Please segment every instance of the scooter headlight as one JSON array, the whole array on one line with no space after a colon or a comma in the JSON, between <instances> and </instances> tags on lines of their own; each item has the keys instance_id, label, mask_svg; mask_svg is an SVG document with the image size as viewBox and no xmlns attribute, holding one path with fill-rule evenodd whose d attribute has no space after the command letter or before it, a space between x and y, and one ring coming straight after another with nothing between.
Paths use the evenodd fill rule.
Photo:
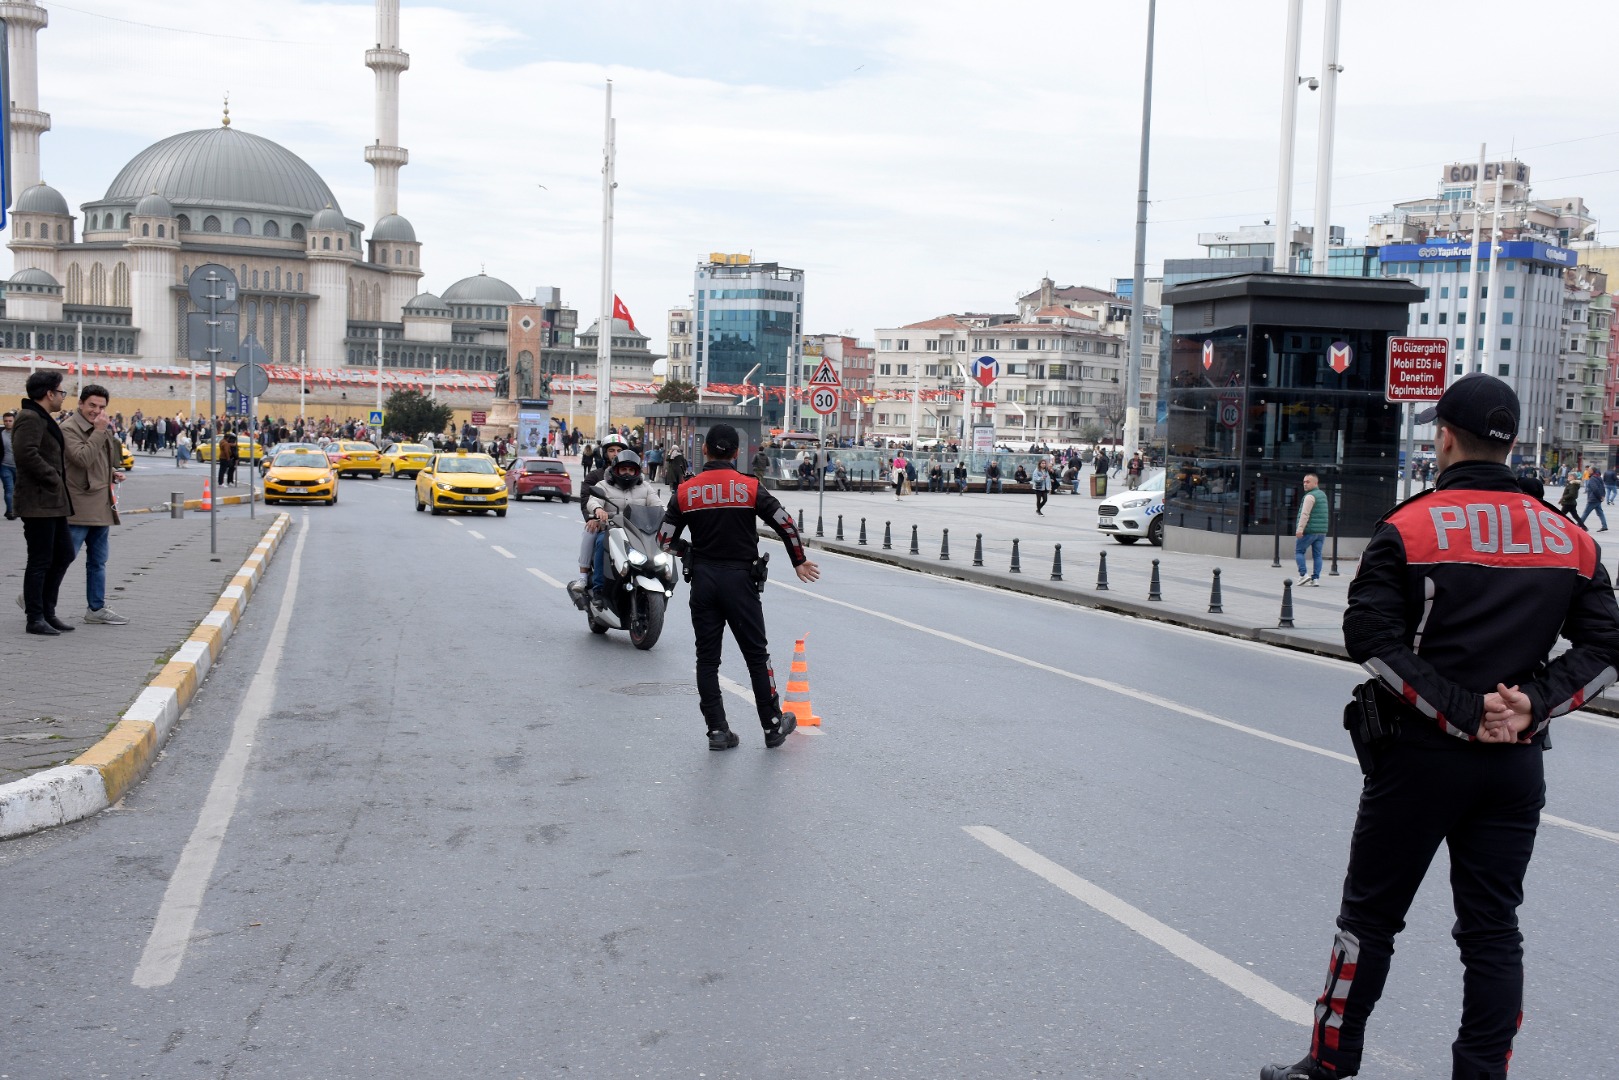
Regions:
<instances>
[{"instance_id":1,"label":"scooter headlight","mask_svg":"<svg viewBox=\"0 0 1619 1080\"><path fill-rule=\"evenodd\" d=\"M661 571L670 569L673 561L671 556L666 552L659 552L653 556L653 563L654 567Z\"/></svg>"},{"instance_id":2,"label":"scooter headlight","mask_svg":"<svg viewBox=\"0 0 1619 1080\"><path fill-rule=\"evenodd\" d=\"M639 550L635 549L631 549L628 553L627 557L631 566L641 566L646 564L648 560L645 554Z\"/></svg>"}]
</instances>

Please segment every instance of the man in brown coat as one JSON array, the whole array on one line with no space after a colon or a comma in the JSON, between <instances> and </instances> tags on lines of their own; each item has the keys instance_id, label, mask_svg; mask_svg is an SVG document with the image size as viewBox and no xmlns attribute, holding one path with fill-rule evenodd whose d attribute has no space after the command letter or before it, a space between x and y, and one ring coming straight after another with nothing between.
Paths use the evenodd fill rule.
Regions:
<instances>
[{"instance_id":1,"label":"man in brown coat","mask_svg":"<svg viewBox=\"0 0 1619 1080\"><path fill-rule=\"evenodd\" d=\"M65 444L67 483L74 511L69 518L70 539L75 556L82 544L86 554L87 609L84 621L92 624L123 625L129 621L105 605L105 568L109 551L110 527L118 522L113 486L124 479L119 445L111 430L107 407L111 395L105 387L91 383L82 388L77 409L60 424Z\"/></svg>"},{"instance_id":2,"label":"man in brown coat","mask_svg":"<svg viewBox=\"0 0 1619 1080\"><path fill-rule=\"evenodd\" d=\"M52 636L75 629L56 617L56 607L60 584L74 556L68 521L73 509L66 478L64 437L51 412L60 409L65 396L60 371L37 371L29 376L25 385L27 394L14 423L12 445L18 472L14 508L23 521L27 553L24 578L23 602L29 634Z\"/></svg>"}]
</instances>

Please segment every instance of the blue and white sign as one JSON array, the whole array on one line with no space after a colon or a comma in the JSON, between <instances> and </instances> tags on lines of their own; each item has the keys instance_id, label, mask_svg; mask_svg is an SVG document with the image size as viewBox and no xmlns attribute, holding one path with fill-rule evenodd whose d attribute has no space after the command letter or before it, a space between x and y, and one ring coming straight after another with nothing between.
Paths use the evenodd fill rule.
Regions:
<instances>
[{"instance_id":1,"label":"blue and white sign","mask_svg":"<svg viewBox=\"0 0 1619 1080\"><path fill-rule=\"evenodd\" d=\"M1472 257L1473 245L1467 242L1432 241L1421 245L1385 245L1378 251L1378 259L1384 264L1407 261L1456 260ZM1568 267L1576 266L1578 257L1575 251L1556 247L1536 241L1508 241L1494 245L1493 254L1508 259L1521 259ZM1484 256L1487 261L1492 252L1486 249Z\"/></svg>"},{"instance_id":2,"label":"blue and white sign","mask_svg":"<svg viewBox=\"0 0 1619 1080\"><path fill-rule=\"evenodd\" d=\"M380 428L383 423L383 411L374 409L369 411L368 421L368 425L373 428Z\"/></svg>"},{"instance_id":3,"label":"blue and white sign","mask_svg":"<svg viewBox=\"0 0 1619 1080\"><path fill-rule=\"evenodd\" d=\"M975 359L970 366L970 375L980 386L988 388L995 382L999 374L999 365L997 359L986 355Z\"/></svg>"}]
</instances>

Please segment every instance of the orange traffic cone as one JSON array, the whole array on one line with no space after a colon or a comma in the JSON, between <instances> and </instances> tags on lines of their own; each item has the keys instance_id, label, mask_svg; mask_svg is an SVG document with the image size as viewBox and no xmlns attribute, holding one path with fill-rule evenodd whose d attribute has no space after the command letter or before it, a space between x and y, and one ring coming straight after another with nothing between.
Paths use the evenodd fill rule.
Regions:
<instances>
[{"instance_id":1,"label":"orange traffic cone","mask_svg":"<svg viewBox=\"0 0 1619 1080\"><path fill-rule=\"evenodd\" d=\"M200 510L205 511L212 511L212 506L211 485L209 479L205 478L203 492L200 502Z\"/></svg>"},{"instance_id":2,"label":"orange traffic cone","mask_svg":"<svg viewBox=\"0 0 1619 1080\"><path fill-rule=\"evenodd\" d=\"M820 726L821 718L813 713L809 695L808 674L805 639L799 638L796 642L788 680L786 697L783 703L783 710L794 715L799 726Z\"/></svg>"}]
</instances>

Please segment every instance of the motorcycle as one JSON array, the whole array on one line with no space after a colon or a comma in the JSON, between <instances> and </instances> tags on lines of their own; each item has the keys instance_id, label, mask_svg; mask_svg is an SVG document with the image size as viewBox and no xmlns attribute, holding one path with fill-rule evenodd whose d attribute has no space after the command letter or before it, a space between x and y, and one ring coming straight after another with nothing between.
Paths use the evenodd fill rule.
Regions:
<instances>
[{"instance_id":1,"label":"motorcycle","mask_svg":"<svg viewBox=\"0 0 1619 1080\"><path fill-rule=\"evenodd\" d=\"M678 570L674 557L661 550L656 536L665 511L659 506L629 505L616 512L606 524L605 604L597 605L581 590L569 590L576 606L585 612L590 632L603 635L612 629L627 630L636 649L651 650L661 635L668 601L673 596Z\"/></svg>"}]
</instances>

